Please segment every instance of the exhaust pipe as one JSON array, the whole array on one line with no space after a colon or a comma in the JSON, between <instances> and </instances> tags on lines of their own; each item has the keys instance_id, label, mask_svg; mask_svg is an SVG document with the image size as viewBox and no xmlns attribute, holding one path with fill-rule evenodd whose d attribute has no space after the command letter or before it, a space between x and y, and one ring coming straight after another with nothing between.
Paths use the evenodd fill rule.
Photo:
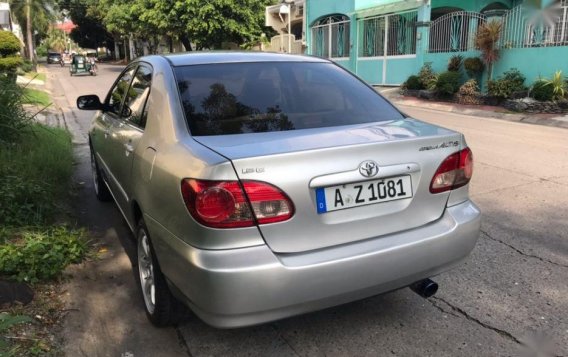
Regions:
<instances>
[{"instance_id":1,"label":"exhaust pipe","mask_svg":"<svg viewBox=\"0 0 568 357\"><path fill-rule=\"evenodd\" d=\"M434 295L438 290L438 284L429 278L416 282L409 286L411 290L420 296L424 298L428 298Z\"/></svg>"}]
</instances>

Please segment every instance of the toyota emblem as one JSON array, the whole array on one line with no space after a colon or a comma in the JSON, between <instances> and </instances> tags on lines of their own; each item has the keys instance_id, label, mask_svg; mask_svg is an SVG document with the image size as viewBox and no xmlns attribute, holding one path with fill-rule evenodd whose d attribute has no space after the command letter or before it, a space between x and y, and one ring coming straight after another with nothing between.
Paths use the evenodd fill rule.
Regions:
<instances>
[{"instance_id":1,"label":"toyota emblem","mask_svg":"<svg viewBox=\"0 0 568 357\"><path fill-rule=\"evenodd\" d=\"M359 171L363 177L371 177L375 176L378 172L379 171L379 167L377 163L371 160L369 160L362 162L359 166Z\"/></svg>"}]
</instances>

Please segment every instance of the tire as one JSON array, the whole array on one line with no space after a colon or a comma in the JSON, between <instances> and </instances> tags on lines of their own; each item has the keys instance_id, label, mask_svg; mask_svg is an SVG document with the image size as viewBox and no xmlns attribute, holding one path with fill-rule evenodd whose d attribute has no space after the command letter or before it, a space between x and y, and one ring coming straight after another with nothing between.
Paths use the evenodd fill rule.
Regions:
<instances>
[{"instance_id":1,"label":"tire","mask_svg":"<svg viewBox=\"0 0 568 357\"><path fill-rule=\"evenodd\" d=\"M158 327L164 327L173 325L180 321L183 314L183 309L181 303L171 294L165 278L161 271L144 221L140 220L136 230L137 246L137 262L135 265L135 273L137 282L144 301L144 307L148 318L152 324Z\"/></svg>"},{"instance_id":2,"label":"tire","mask_svg":"<svg viewBox=\"0 0 568 357\"><path fill-rule=\"evenodd\" d=\"M107 202L112 200L112 196L108 188L101 175L100 170L96 161L93 148L91 146L90 150L91 164L91 168L93 183L94 190L96 196L99 201Z\"/></svg>"}]
</instances>

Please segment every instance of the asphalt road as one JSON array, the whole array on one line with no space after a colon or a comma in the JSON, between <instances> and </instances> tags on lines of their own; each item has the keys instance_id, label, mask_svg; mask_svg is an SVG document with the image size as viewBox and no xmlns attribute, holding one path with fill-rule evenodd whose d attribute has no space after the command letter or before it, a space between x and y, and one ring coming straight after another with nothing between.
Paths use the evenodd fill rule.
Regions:
<instances>
[{"instance_id":1,"label":"asphalt road","mask_svg":"<svg viewBox=\"0 0 568 357\"><path fill-rule=\"evenodd\" d=\"M415 108L402 108L412 116L463 132L475 156L475 171L470 194L483 211L482 233L471 258L457 269L435 278L441 288L435 297L425 300L406 289L337 307L260 326L235 330L219 330L209 327L190 314L184 323L174 329L156 329L145 320L142 301L135 287L129 257L134 246L127 227L113 203L101 204L95 200L89 178L88 150L86 139L91 113L76 110L75 99L78 95L95 93L103 97L120 71L120 67L101 65L98 77L70 77L66 68L48 66L50 86L57 102L65 113L70 130L74 133L78 161L76 179L80 190L75 202L78 223L90 229L101 248L101 259L73 269L74 278L68 286L70 309L65 328L68 355L109 356L259 355L306 356L318 355L345 356L352 355L395 356L504 356L533 355L536 349L545 355L568 356L568 198L568 130L445 113Z\"/></svg>"}]
</instances>

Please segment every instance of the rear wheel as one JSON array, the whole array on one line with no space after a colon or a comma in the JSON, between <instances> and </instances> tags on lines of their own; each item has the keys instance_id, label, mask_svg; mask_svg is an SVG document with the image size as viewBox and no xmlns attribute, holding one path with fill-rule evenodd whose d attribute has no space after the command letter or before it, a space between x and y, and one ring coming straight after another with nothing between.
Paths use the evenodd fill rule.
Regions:
<instances>
[{"instance_id":1,"label":"rear wheel","mask_svg":"<svg viewBox=\"0 0 568 357\"><path fill-rule=\"evenodd\" d=\"M111 194L107 186L102 177L97 163L95 157L93 149L92 150L92 146L90 150L91 156L91 168L93 184L95 192L97 199L104 202L106 201L110 201L112 198Z\"/></svg>"},{"instance_id":2,"label":"rear wheel","mask_svg":"<svg viewBox=\"0 0 568 357\"><path fill-rule=\"evenodd\" d=\"M182 310L180 304L171 293L167 285L166 280L160 269L147 229L143 220L138 223L137 232L137 263L135 267L137 271L136 277L143 297L145 309L148 319L156 326L160 327L172 325L179 321Z\"/></svg>"}]
</instances>

